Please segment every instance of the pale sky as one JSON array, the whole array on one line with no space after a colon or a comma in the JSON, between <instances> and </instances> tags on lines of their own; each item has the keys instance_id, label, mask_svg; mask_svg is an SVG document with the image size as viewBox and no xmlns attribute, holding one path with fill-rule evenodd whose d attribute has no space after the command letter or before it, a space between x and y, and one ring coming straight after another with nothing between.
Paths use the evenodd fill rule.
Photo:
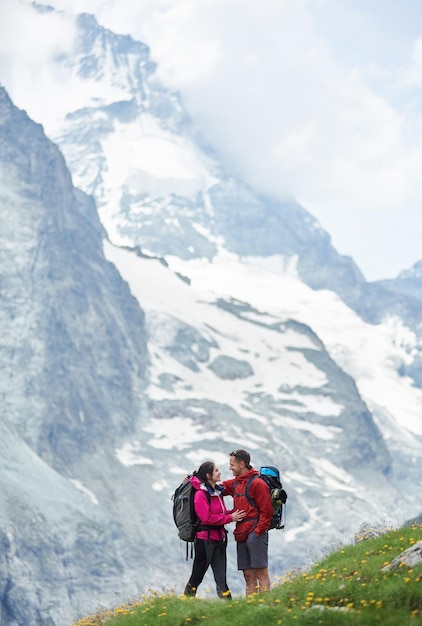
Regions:
<instances>
[{"instance_id":1,"label":"pale sky","mask_svg":"<svg viewBox=\"0 0 422 626\"><path fill-rule=\"evenodd\" d=\"M188 111L211 142L243 179L262 192L294 197L319 220L340 253L352 256L368 280L393 277L422 258L422 103L422 2L416 0L205 0L52 0L48 3L67 12L93 12L104 26L148 43L164 84L178 90ZM18 0L3 0L0 9L0 79L17 105L31 113L30 103L25 103L25 91L18 88L17 72L29 72L27 77L43 86L43 74L48 71L47 59L56 51L71 46L72 33L63 32L57 19L54 28L40 35Z\"/></svg>"}]
</instances>

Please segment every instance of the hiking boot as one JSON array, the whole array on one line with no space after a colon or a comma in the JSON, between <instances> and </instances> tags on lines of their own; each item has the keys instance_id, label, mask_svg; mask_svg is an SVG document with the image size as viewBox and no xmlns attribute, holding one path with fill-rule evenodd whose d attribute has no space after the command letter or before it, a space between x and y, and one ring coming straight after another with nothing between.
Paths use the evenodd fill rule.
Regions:
<instances>
[{"instance_id":1,"label":"hiking boot","mask_svg":"<svg viewBox=\"0 0 422 626\"><path fill-rule=\"evenodd\" d=\"M217 593L218 597L222 599L226 599L231 600L232 598L232 596L230 591L228 588L225 590L224 591L220 590L217 587Z\"/></svg>"},{"instance_id":2,"label":"hiking boot","mask_svg":"<svg viewBox=\"0 0 422 626\"><path fill-rule=\"evenodd\" d=\"M197 589L194 587L189 583L187 583L187 584L184 591L184 595L192 597L195 597Z\"/></svg>"}]
</instances>

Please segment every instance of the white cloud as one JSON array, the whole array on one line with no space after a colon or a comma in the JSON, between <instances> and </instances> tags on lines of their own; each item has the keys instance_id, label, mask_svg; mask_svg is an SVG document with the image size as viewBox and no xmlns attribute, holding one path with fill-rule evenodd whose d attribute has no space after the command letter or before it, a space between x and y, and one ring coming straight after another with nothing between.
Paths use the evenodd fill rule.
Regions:
<instances>
[{"instance_id":1,"label":"white cloud","mask_svg":"<svg viewBox=\"0 0 422 626\"><path fill-rule=\"evenodd\" d=\"M29 72L32 67L37 69L54 55L71 51L74 35L74 30L70 27L68 19L64 19L59 13L46 11L41 14L33 10L28 4L14 0L3 0L0 9L0 48L1 68L2 72L15 71L15 67ZM35 75L32 80L37 80Z\"/></svg>"},{"instance_id":2,"label":"white cloud","mask_svg":"<svg viewBox=\"0 0 422 626\"><path fill-rule=\"evenodd\" d=\"M60 90L61 76L51 62L56 55L69 53L73 45L75 33L72 22L55 12L38 13L26 3L15 0L3 0L0 9L0 72L1 82L9 92L17 106L26 110L30 109L35 121L42 123L46 116L55 109L55 92L51 87L55 86ZM60 98L68 97L72 94L67 93Z\"/></svg>"}]
</instances>

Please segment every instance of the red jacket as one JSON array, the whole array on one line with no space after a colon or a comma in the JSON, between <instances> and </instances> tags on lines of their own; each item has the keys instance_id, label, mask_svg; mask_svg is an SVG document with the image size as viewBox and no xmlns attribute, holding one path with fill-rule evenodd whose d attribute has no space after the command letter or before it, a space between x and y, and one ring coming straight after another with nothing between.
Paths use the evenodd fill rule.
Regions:
<instances>
[{"instance_id":1,"label":"red jacket","mask_svg":"<svg viewBox=\"0 0 422 626\"><path fill-rule=\"evenodd\" d=\"M209 499L206 492L206 487L195 475L190 478L191 485L197 490L194 496L194 505L195 511L202 524L209 526L216 526L215 529L199 531L195 534L198 539L207 539L219 541L226 537L226 531L223 525L232 521L232 515L228 513L223 500L222 493L218 487L214 493L209 492Z\"/></svg>"},{"instance_id":2,"label":"red jacket","mask_svg":"<svg viewBox=\"0 0 422 626\"><path fill-rule=\"evenodd\" d=\"M267 485L259 476L259 472L253 468L244 474L229 480L221 482L224 488L223 495L232 495L234 503L234 509L244 510L246 513L245 517L241 522L237 522L234 534L236 541L242 542L246 540L247 536L252 532L259 536L269 529L273 513L270 491ZM251 476L258 476L250 482L249 489L249 495L255 503L256 507L245 497L246 485Z\"/></svg>"}]
</instances>

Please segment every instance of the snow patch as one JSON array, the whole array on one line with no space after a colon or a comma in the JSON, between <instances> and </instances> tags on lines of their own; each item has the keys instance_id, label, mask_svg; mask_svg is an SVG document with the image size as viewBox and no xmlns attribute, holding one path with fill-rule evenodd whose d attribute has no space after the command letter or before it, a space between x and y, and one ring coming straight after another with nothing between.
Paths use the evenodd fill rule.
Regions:
<instances>
[{"instance_id":1,"label":"snow patch","mask_svg":"<svg viewBox=\"0 0 422 626\"><path fill-rule=\"evenodd\" d=\"M148 194L161 197L170 194L192 197L210 183L210 176L198 152L189 140L162 129L150 114L145 113L132 123L115 122L113 132L102 140L102 147L107 163L107 169L104 173L104 188L118 190L125 189L134 194Z\"/></svg>"},{"instance_id":2,"label":"snow patch","mask_svg":"<svg viewBox=\"0 0 422 626\"><path fill-rule=\"evenodd\" d=\"M325 426L318 424L316 424L302 420L298 420L288 417L277 416L272 421L287 428L292 428L309 432L319 439L326 440L331 440L335 438L335 435L342 431L342 428L331 426ZM332 403L334 410L338 407ZM331 411L328 415L334 415Z\"/></svg>"},{"instance_id":3,"label":"snow patch","mask_svg":"<svg viewBox=\"0 0 422 626\"><path fill-rule=\"evenodd\" d=\"M313 465L315 473L318 477L322 478L324 482L330 489L347 491L355 493L358 490L354 487L351 487L354 481L353 477L342 468L333 464L327 459L310 457L309 460Z\"/></svg>"},{"instance_id":4,"label":"snow patch","mask_svg":"<svg viewBox=\"0 0 422 626\"><path fill-rule=\"evenodd\" d=\"M97 498L93 492L85 486L84 487L83 483L78 480L74 479L69 479L69 482L74 485L77 489L87 495L91 501L92 502L96 505L100 504L99 503Z\"/></svg>"},{"instance_id":5,"label":"snow patch","mask_svg":"<svg viewBox=\"0 0 422 626\"><path fill-rule=\"evenodd\" d=\"M193 419L182 417L174 417L169 419L165 418L161 419L153 418L143 430L148 433L152 434L152 438L148 441L148 445L154 448L167 450L174 449L182 450L189 447L193 443L197 441L202 441L204 437L212 440L219 437L218 433L211 432L205 433L202 425L194 424Z\"/></svg>"},{"instance_id":6,"label":"snow patch","mask_svg":"<svg viewBox=\"0 0 422 626\"><path fill-rule=\"evenodd\" d=\"M136 465L149 465L154 464L152 460L140 454L140 446L139 442L135 441L136 442L128 442L123 446L119 449L116 450L116 456L122 465L128 467Z\"/></svg>"}]
</instances>

